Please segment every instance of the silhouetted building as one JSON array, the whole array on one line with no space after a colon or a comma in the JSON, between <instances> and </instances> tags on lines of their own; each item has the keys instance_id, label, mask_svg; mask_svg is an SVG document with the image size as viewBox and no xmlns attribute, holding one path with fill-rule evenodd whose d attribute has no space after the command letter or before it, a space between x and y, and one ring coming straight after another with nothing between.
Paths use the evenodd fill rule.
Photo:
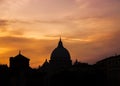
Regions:
<instances>
[{"instance_id":1,"label":"silhouetted building","mask_svg":"<svg viewBox=\"0 0 120 86\"><path fill-rule=\"evenodd\" d=\"M9 80L9 69L7 65L0 65L0 86L9 86L9 82L8 84Z\"/></svg>"},{"instance_id":2,"label":"silhouetted building","mask_svg":"<svg viewBox=\"0 0 120 86\"><path fill-rule=\"evenodd\" d=\"M21 54L21 51L17 56L13 57L10 57L10 67L9 67L6 65L0 65L0 86L72 86L70 85L77 86L81 86L79 85L88 86L120 86L120 55L113 56L100 61L93 65L90 65L86 63L82 63L77 60L72 64L71 57L69 52L63 45L61 38L60 39L58 43L58 46L52 51L51 56L49 61L46 59L42 66L37 69L33 69L29 67L29 61L31 60Z\"/></svg>"},{"instance_id":3,"label":"silhouetted building","mask_svg":"<svg viewBox=\"0 0 120 86\"><path fill-rule=\"evenodd\" d=\"M110 69L112 68L113 69L119 68L120 70L120 55L115 55L117 56L112 56L97 62L97 65Z\"/></svg>"},{"instance_id":4,"label":"silhouetted building","mask_svg":"<svg viewBox=\"0 0 120 86\"><path fill-rule=\"evenodd\" d=\"M8 69L8 68L7 64L0 64L0 70L7 69Z\"/></svg>"},{"instance_id":5,"label":"silhouetted building","mask_svg":"<svg viewBox=\"0 0 120 86\"><path fill-rule=\"evenodd\" d=\"M60 39L58 43L58 46L52 51L51 56L49 62L47 60L45 61L40 69L46 73L46 75L44 79L44 83L45 81L44 85L47 86L53 86L51 85L50 84L52 79L51 79L53 75L65 70L66 70L72 66L72 64L71 57L69 51L65 48L64 48L61 38Z\"/></svg>"},{"instance_id":6,"label":"silhouetted building","mask_svg":"<svg viewBox=\"0 0 120 86\"><path fill-rule=\"evenodd\" d=\"M50 66L49 62L47 60L47 58L41 67L38 68L44 72L48 72L48 70Z\"/></svg>"},{"instance_id":7,"label":"silhouetted building","mask_svg":"<svg viewBox=\"0 0 120 86\"><path fill-rule=\"evenodd\" d=\"M17 69L22 70L30 68L29 67L29 62L30 60L26 57L21 54L21 53L20 51L18 55L14 57L10 57L10 68L13 69Z\"/></svg>"},{"instance_id":8,"label":"silhouetted building","mask_svg":"<svg viewBox=\"0 0 120 86\"><path fill-rule=\"evenodd\" d=\"M117 73L117 71L120 71L120 55L115 55L117 56L112 56L108 58L102 60L96 63L96 66L100 69L105 72L109 75L109 73L113 72L113 71Z\"/></svg>"},{"instance_id":9,"label":"silhouetted building","mask_svg":"<svg viewBox=\"0 0 120 86\"><path fill-rule=\"evenodd\" d=\"M65 49L61 40L61 37L60 40L58 44L57 48L55 48L51 54L50 60L49 63L51 68L56 69L63 69L71 66L72 64L71 57L69 52L66 48Z\"/></svg>"},{"instance_id":10,"label":"silhouetted building","mask_svg":"<svg viewBox=\"0 0 120 86\"><path fill-rule=\"evenodd\" d=\"M120 86L120 81L119 83L120 77L120 55L114 55L116 56L112 56L108 58L102 60L96 63L96 67L106 75L107 85L110 86Z\"/></svg>"}]
</instances>

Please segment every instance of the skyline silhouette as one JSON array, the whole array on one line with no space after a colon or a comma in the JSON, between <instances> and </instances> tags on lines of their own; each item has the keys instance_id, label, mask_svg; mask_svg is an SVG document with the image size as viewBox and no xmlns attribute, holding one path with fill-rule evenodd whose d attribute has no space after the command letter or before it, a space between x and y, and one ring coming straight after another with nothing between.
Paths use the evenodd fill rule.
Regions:
<instances>
[{"instance_id":1,"label":"skyline silhouette","mask_svg":"<svg viewBox=\"0 0 120 86\"><path fill-rule=\"evenodd\" d=\"M62 46L63 47L62 39L60 35L59 43L58 41L58 46L56 47ZM37 66L31 68L38 68L38 67L43 65L44 61L43 63L37 65ZM76 57L75 60L71 60L71 64L74 64L72 63L76 62L76 59L78 62L78 60ZM23 52L20 50L18 52L19 54L17 55L22 55ZM107 58L111 56L106 56L108 57L104 57L103 59L100 60L108 59ZM116 53L112 55L112 56L116 55L115 56L119 55L119 52L118 54ZM96 61L95 63L91 64L91 65L95 64L101 60ZM47 59L46 59L43 61L50 60L50 58L49 58ZM87 63L87 62L83 62L79 60L81 63ZM10 66L10 62L9 64L5 64L9 66ZM71 54L70 57L68 58L71 58ZM56 49L56 48L55 47L55 49ZM68 50L68 52L69 52L69 51ZM51 56L50 55L50 57L51 57ZM90 63L88 63L88 64L89 64ZM2 64L1 63L1 65L2 65ZM3 63L3 65L4 65L4 64ZM31 65L31 64L30 63L30 65Z\"/></svg>"},{"instance_id":2,"label":"skyline silhouette","mask_svg":"<svg viewBox=\"0 0 120 86\"><path fill-rule=\"evenodd\" d=\"M71 58L74 62L77 59L82 62L88 63L90 64L94 64L98 61L110 56L114 55L115 53L119 54L120 52L119 38L120 26L119 24L120 20L120 9L119 11L120 5L120 1L118 0L84 0L0 0L0 63L3 64L9 64L9 60L8 62L9 57L17 54L19 49L20 50L27 56L31 59L30 65L33 67L37 67L38 65L42 65L42 64L47 58L49 60L51 52L54 48L58 41L58 37L61 35L65 46L69 49L69 51L71 54Z\"/></svg>"},{"instance_id":3,"label":"skyline silhouette","mask_svg":"<svg viewBox=\"0 0 120 86\"><path fill-rule=\"evenodd\" d=\"M120 78L120 55L115 55L97 62L96 64L91 65L87 63L82 63L77 60L72 64L71 56L69 52L64 46L62 41L60 37L59 43L58 41L58 46L52 51L51 56L49 61L46 59L42 66L40 66L37 68L31 68L30 65L30 59L22 54L20 50L18 54L18 55L9 58L9 62L10 66L9 67L6 65L0 65L0 86L67 86L71 85L78 86L84 85L85 86L91 85L89 86L119 86L120 84L119 82Z\"/></svg>"},{"instance_id":4,"label":"skyline silhouette","mask_svg":"<svg viewBox=\"0 0 120 86\"><path fill-rule=\"evenodd\" d=\"M120 33L120 0L0 0L0 86L120 86L120 37L119 39Z\"/></svg>"},{"instance_id":5,"label":"skyline silhouette","mask_svg":"<svg viewBox=\"0 0 120 86\"><path fill-rule=\"evenodd\" d=\"M78 60L82 63L86 63L91 64L88 62L84 62L83 60L83 62L76 58L74 58L74 61L71 56L69 57L73 60L72 61L71 60L72 64L77 60ZM36 68L43 65L43 64L46 59L44 59L43 63L40 63L34 67L31 68ZM59 45L63 46L61 35L59 40L58 47ZM103 60L109 57L111 57L109 56L102 58L101 59L96 61L97 62L95 62L90 65L95 64L99 61L102 60ZM25 53L23 51L19 50L18 52L19 54L17 55L22 55L22 53ZM116 56L120 54L118 53L113 53L113 55L110 55L113 56L115 55ZM47 60L50 60L51 55L48 59L47 57ZM9 66L10 66L9 62L8 64L5 64ZM30 64L31 66L31 61ZM51 51L50 50L50 52L51 52Z\"/></svg>"}]
</instances>

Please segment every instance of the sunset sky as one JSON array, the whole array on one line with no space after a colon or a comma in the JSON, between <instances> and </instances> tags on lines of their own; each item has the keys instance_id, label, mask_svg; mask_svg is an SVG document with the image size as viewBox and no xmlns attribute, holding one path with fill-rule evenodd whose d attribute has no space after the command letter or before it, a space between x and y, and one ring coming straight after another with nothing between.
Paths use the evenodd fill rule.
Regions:
<instances>
[{"instance_id":1,"label":"sunset sky","mask_svg":"<svg viewBox=\"0 0 120 86\"><path fill-rule=\"evenodd\" d=\"M51 53L56 46L57 46L60 36L62 36L62 40L64 44L64 45L69 51L71 55L71 58L74 62L76 58L77 59L82 62L87 62L91 64L92 64L100 60L115 54L120 54L120 0L0 0L0 64L9 64L9 57L17 55L19 50L21 50L23 55L29 58L30 58L30 66L32 67L36 67L43 64L43 63L47 58L49 61L50 55Z\"/></svg>"}]
</instances>

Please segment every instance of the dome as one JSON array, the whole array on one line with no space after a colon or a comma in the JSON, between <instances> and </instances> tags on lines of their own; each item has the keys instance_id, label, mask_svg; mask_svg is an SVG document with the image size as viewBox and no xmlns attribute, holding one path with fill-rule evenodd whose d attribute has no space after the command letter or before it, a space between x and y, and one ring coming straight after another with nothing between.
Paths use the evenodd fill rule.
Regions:
<instances>
[{"instance_id":1,"label":"dome","mask_svg":"<svg viewBox=\"0 0 120 86\"><path fill-rule=\"evenodd\" d=\"M65 47L64 49L63 44L61 40L61 38L58 44L57 48L54 49L51 55L51 60L70 60L71 57L70 56L69 52Z\"/></svg>"}]
</instances>

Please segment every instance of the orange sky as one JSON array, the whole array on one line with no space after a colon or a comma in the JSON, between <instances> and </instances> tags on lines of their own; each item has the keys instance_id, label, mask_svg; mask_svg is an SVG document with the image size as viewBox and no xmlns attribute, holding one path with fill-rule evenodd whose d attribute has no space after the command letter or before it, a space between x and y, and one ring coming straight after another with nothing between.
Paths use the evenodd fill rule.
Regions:
<instances>
[{"instance_id":1,"label":"orange sky","mask_svg":"<svg viewBox=\"0 0 120 86\"><path fill-rule=\"evenodd\" d=\"M95 62L104 58L108 56L113 55L116 53L120 54L120 41L119 37L120 29L120 23L119 25L120 19L120 0L0 0L0 64L8 64L9 62L9 57L17 55L19 50L22 50L22 52L25 56L30 58L31 59L30 63L31 67L36 67L42 64L45 59L49 59L52 51L57 45L60 35L62 36L62 39L65 47L70 51L72 60L78 59L78 60L82 62L95 63Z\"/></svg>"}]
</instances>

